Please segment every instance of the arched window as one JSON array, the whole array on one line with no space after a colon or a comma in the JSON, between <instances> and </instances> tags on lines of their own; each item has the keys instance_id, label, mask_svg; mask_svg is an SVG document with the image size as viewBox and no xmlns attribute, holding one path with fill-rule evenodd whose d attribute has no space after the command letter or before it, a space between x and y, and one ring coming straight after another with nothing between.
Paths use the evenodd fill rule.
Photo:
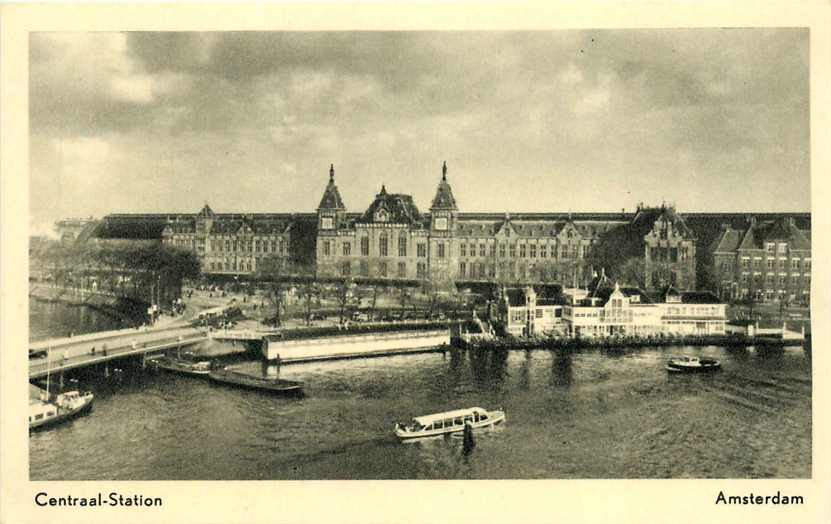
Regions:
<instances>
[{"instance_id":1,"label":"arched window","mask_svg":"<svg viewBox=\"0 0 831 524\"><path fill-rule=\"evenodd\" d=\"M386 232L381 232L379 239L379 255L383 257L388 256L388 236Z\"/></svg>"}]
</instances>

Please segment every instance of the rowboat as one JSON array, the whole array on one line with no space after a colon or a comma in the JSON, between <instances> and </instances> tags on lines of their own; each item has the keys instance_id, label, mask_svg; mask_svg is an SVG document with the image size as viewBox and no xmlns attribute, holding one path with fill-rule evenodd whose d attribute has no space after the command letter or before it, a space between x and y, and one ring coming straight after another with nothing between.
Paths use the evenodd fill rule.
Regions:
<instances>
[{"instance_id":1,"label":"rowboat","mask_svg":"<svg viewBox=\"0 0 831 524\"><path fill-rule=\"evenodd\" d=\"M395 435L403 441L418 438L432 437L464 431L466 425L470 425L472 429L476 429L495 426L505 421L506 416L503 411L495 410L490 412L480 407L463 409L428 415L413 418L411 422L407 424L395 423Z\"/></svg>"},{"instance_id":2,"label":"rowboat","mask_svg":"<svg viewBox=\"0 0 831 524\"><path fill-rule=\"evenodd\" d=\"M260 377L244 373L226 367L224 368L211 370L208 376L214 382L228 384L243 388L261 390L281 394L291 394L298 395L303 393L303 382L274 378Z\"/></svg>"}]
</instances>

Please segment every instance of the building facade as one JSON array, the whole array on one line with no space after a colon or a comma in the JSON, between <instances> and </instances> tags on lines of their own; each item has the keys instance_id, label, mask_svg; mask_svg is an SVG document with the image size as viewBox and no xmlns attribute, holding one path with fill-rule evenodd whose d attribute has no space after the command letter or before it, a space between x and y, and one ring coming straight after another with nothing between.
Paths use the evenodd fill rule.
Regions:
<instances>
[{"instance_id":1,"label":"building facade","mask_svg":"<svg viewBox=\"0 0 831 524\"><path fill-rule=\"evenodd\" d=\"M506 332L514 336L550 335L563 333L563 307L557 297L539 293L531 285L524 288L505 289L503 298L504 308L504 317L500 320L504 323Z\"/></svg>"},{"instance_id":2,"label":"building facade","mask_svg":"<svg viewBox=\"0 0 831 524\"><path fill-rule=\"evenodd\" d=\"M754 297L760 299L807 300L810 279L810 214L755 214L760 220L753 226L741 225L745 215L722 213L679 214L673 206L648 207L640 204L634 212L604 213L470 213L461 211L449 182L448 169L445 163L430 207L423 213L409 194L389 192L383 185L368 208L358 213L348 211L336 183L334 166L330 166L329 179L315 213L269 214L214 213L208 205L196 214L112 214L83 227L78 239L154 240L197 252L205 274L253 275L271 267L292 263L322 278L469 284L488 283L518 287L553 283L574 289L588 284L593 273L604 268L623 283L651 292L671 286L684 292L704 287L726 298Z\"/></svg>"},{"instance_id":3,"label":"building facade","mask_svg":"<svg viewBox=\"0 0 831 524\"><path fill-rule=\"evenodd\" d=\"M206 204L195 217L178 217L167 220L161 234L163 244L196 252L200 259L203 273L236 275L257 273L267 267L276 269L287 264L290 256L290 238L292 226L292 221L264 215L218 215Z\"/></svg>"},{"instance_id":4,"label":"building facade","mask_svg":"<svg viewBox=\"0 0 831 524\"><path fill-rule=\"evenodd\" d=\"M629 223L622 217L576 220L570 215L563 217L548 215L513 217L508 213L497 219L487 215L461 215L447 177L447 163L442 166L442 175L427 215L421 214L410 195L388 193L383 186L367 210L357 216L348 215L335 182L333 166L319 207L316 258L318 276L327 278L340 277L441 282L494 282L505 283L582 282L588 274L591 248L606 233Z\"/></svg>"},{"instance_id":5,"label":"building facade","mask_svg":"<svg viewBox=\"0 0 831 524\"><path fill-rule=\"evenodd\" d=\"M680 292L672 288L660 294L651 296L642 290L632 287L622 287L616 283L610 288L602 279L591 289L568 289L563 292L567 302L563 309L563 320L566 334L573 337L600 337L633 336L641 337L675 335L721 335L725 333L726 305L710 292Z\"/></svg>"},{"instance_id":6,"label":"building facade","mask_svg":"<svg viewBox=\"0 0 831 524\"><path fill-rule=\"evenodd\" d=\"M745 227L735 227L724 225L712 248L715 279L718 285L717 291L723 300L746 299L806 304L810 302L811 274L811 246L810 233L799 229L792 218L784 217L768 221L758 221L753 217L749 217Z\"/></svg>"}]
</instances>

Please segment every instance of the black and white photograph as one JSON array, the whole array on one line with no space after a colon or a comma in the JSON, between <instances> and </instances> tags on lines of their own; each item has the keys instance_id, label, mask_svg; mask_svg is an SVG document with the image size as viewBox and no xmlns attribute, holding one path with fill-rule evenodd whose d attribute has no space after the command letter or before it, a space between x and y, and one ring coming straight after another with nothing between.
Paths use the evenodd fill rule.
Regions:
<instances>
[{"instance_id":1,"label":"black and white photograph","mask_svg":"<svg viewBox=\"0 0 831 524\"><path fill-rule=\"evenodd\" d=\"M29 479L54 480L735 479L806 479L812 476L811 224L809 30L749 28L462 31L32 32L29 39Z\"/></svg>"}]
</instances>

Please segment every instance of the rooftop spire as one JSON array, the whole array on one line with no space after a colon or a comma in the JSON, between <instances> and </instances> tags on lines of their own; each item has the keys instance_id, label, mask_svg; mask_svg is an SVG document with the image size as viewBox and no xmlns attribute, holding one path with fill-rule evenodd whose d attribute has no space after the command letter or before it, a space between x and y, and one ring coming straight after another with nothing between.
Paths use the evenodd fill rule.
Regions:
<instances>
[{"instance_id":1,"label":"rooftop spire","mask_svg":"<svg viewBox=\"0 0 831 524\"><path fill-rule=\"evenodd\" d=\"M382 185L380 193L382 195L386 195L387 193L386 188L385 190L385 186L382 182Z\"/></svg>"},{"instance_id":2,"label":"rooftop spire","mask_svg":"<svg viewBox=\"0 0 831 524\"><path fill-rule=\"evenodd\" d=\"M446 181L447 170L447 166L446 161L443 162L442 173L442 181Z\"/></svg>"},{"instance_id":3,"label":"rooftop spire","mask_svg":"<svg viewBox=\"0 0 831 524\"><path fill-rule=\"evenodd\" d=\"M458 209L449 184L447 181L447 166L446 161L443 161L442 172L442 178L439 184L431 206L431 210L450 210L455 211Z\"/></svg>"},{"instance_id":4,"label":"rooftop spire","mask_svg":"<svg viewBox=\"0 0 831 524\"><path fill-rule=\"evenodd\" d=\"M334 179L334 165L332 164L330 164L330 169L329 173L330 177L330 181L333 181Z\"/></svg>"}]
</instances>

